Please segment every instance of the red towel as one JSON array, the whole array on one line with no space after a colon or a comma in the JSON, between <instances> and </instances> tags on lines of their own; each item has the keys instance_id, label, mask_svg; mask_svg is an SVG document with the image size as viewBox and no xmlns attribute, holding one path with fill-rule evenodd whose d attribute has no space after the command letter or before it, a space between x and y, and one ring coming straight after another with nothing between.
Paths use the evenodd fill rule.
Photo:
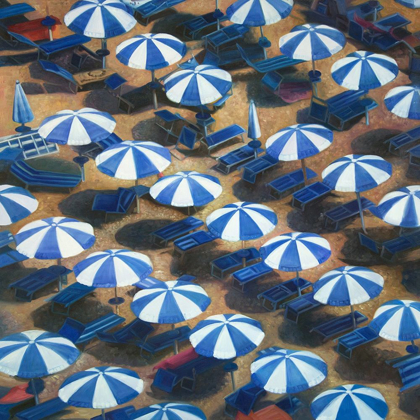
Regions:
<instances>
[{"instance_id":1,"label":"red towel","mask_svg":"<svg viewBox=\"0 0 420 420\"><path fill-rule=\"evenodd\" d=\"M29 385L30 384L26 383L18 386L16 386L10 389L8 393L0 399L0 404L12 404L21 402L26 400L31 399L35 396L34 395L28 394L26 391Z\"/></svg>"}]
</instances>

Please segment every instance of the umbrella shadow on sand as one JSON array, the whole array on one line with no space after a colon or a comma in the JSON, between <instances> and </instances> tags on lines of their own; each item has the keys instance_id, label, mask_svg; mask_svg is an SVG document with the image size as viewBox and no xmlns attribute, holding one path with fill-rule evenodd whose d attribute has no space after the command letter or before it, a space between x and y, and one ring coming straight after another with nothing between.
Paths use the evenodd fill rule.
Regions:
<instances>
[{"instance_id":1,"label":"umbrella shadow on sand","mask_svg":"<svg viewBox=\"0 0 420 420\"><path fill-rule=\"evenodd\" d=\"M2 269L1 283L0 294L0 301L7 301L9 302L14 300L14 290L8 288L9 285L18 280L23 278L36 271L38 271L34 268L26 268L21 264L14 264L9 266ZM36 297L38 297L38 291Z\"/></svg>"},{"instance_id":2,"label":"umbrella shadow on sand","mask_svg":"<svg viewBox=\"0 0 420 420\"><path fill-rule=\"evenodd\" d=\"M152 141L164 146L168 145L165 143L166 133L156 124L161 122L158 117L153 117L155 118L143 119L132 128L132 135L134 140L148 141ZM168 140L176 140L173 136Z\"/></svg>"},{"instance_id":3,"label":"umbrella shadow on sand","mask_svg":"<svg viewBox=\"0 0 420 420\"><path fill-rule=\"evenodd\" d=\"M389 144L385 141L391 138L402 131L398 130L380 129L376 129L365 133L355 138L351 143L352 150L354 154L371 154L378 155L383 157L389 154L388 151Z\"/></svg>"},{"instance_id":4,"label":"umbrella shadow on sand","mask_svg":"<svg viewBox=\"0 0 420 420\"><path fill-rule=\"evenodd\" d=\"M178 25L191 19L197 16L189 13L180 13L182 12L170 13L166 13L166 14L164 19L157 19L154 23L150 32L153 33L166 33L174 36L184 41L190 40L187 38L183 37L181 31L177 31L176 28Z\"/></svg>"},{"instance_id":5,"label":"umbrella shadow on sand","mask_svg":"<svg viewBox=\"0 0 420 420\"><path fill-rule=\"evenodd\" d=\"M414 418L419 419L420 417L420 405L412 402L416 401L420 401L420 387L406 392L402 394L400 394L400 398L399 407L401 410Z\"/></svg>"}]
</instances>

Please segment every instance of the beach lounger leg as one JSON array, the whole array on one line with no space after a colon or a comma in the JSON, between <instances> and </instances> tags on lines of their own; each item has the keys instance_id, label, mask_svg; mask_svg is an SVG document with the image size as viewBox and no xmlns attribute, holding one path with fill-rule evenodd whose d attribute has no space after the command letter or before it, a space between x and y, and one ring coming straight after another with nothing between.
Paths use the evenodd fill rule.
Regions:
<instances>
[{"instance_id":1,"label":"beach lounger leg","mask_svg":"<svg viewBox=\"0 0 420 420\"><path fill-rule=\"evenodd\" d=\"M361 218L362 228L364 233L367 234L366 228L365 227L365 223L363 213L363 208L361 200L360 193L358 192L356 192L358 203L360 216Z\"/></svg>"}]
</instances>

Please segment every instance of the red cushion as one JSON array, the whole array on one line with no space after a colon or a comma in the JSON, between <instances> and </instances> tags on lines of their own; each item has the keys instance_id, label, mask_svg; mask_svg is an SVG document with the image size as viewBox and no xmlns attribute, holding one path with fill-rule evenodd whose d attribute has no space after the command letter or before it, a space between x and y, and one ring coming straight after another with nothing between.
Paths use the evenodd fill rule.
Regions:
<instances>
[{"instance_id":1,"label":"red cushion","mask_svg":"<svg viewBox=\"0 0 420 420\"><path fill-rule=\"evenodd\" d=\"M26 391L29 385L28 383L20 385L14 387L10 389L8 393L0 399L0 404L12 404L21 402L30 399L34 398L34 395L30 394L29 395Z\"/></svg>"}]
</instances>

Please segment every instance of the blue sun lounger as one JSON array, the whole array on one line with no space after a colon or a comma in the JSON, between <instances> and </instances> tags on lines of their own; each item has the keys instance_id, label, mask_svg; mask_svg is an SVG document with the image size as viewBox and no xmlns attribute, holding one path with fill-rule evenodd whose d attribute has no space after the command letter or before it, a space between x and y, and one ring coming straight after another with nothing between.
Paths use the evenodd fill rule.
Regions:
<instances>
[{"instance_id":1,"label":"blue sun lounger","mask_svg":"<svg viewBox=\"0 0 420 420\"><path fill-rule=\"evenodd\" d=\"M246 415L250 413L258 400L267 393L264 389L257 386L252 382L249 383L236 390L232 393L225 397L225 406L224 413L229 417L234 418L238 411Z\"/></svg>"},{"instance_id":2,"label":"blue sun lounger","mask_svg":"<svg viewBox=\"0 0 420 420\"><path fill-rule=\"evenodd\" d=\"M96 194L92 206L92 211L101 211L105 212L105 217L109 214L126 214L135 200L136 196L135 192L131 189L119 187L117 193L111 194L106 194L100 193ZM149 190L149 188L145 187L148 190L143 194L146 194Z\"/></svg>"},{"instance_id":3,"label":"blue sun lounger","mask_svg":"<svg viewBox=\"0 0 420 420\"><path fill-rule=\"evenodd\" d=\"M200 230L177 239L174 242L174 254L179 255L182 262L186 254L187 253L211 242L218 238L214 236L209 232Z\"/></svg>"},{"instance_id":4,"label":"blue sun lounger","mask_svg":"<svg viewBox=\"0 0 420 420\"><path fill-rule=\"evenodd\" d=\"M303 171L304 170L300 169L283 175L267 184L269 188L269 193L272 198L277 199L281 199L292 193L297 190L298 190L304 186L304 178ZM317 177L317 174L309 168L306 168L307 179L309 180Z\"/></svg>"},{"instance_id":5,"label":"blue sun lounger","mask_svg":"<svg viewBox=\"0 0 420 420\"><path fill-rule=\"evenodd\" d=\"M224 275L229 271L242 266L243 263L248 264L256 261L260 259L260 255L259 251L255 248L246 248L248 249L243 249L228 254L211 261L211 275L219 279L223 279ZM246 256L242 258L242 254L246 251Z\"/></svg>"},{"instance_id":6,"label":"blue sun lounger","mask_svg":"<svg viewBox=\"0 0 420 420\"><path fill-rule=\"evenodd\" d=\"M413 233L400 236L396 238L383 242L380 257L387 261L393 261L398 253L411 250L420 247L420 231L418 231Z\"/></svg>"},{"instance_id":7,"label":"blue sun lounger","mask_svg":"<svg viewBox=\"0 0 420 420\"><path fill-rule=\"evenodd\" d=\"M379 242L374 240L366 235L360 232L359 233L359 243L373 252L380 255L382 247L382 243Z\"/></svg>"},{"instance_id":8,"label":"blue sun lounger","mask_svg":"<svg viewBox=\"0 0 420 420\"><path fill-rule=\"evenodd\" d=\"M223 22L227 20L227 16L225 16L222 12L218 11L214 11L195 17L179 24L176 28L185 37L192 40L198 39L199 35L203 30L211 28L217 25L217 22Z\"/></svg>"},{"instance_id":9,"label":"blue sun lounger","mask_svg":"<svg viewBox=\"0 0 420 420\"><path fill-rule=\"evenodd\" d=\"M113 145L121 143L123 140L113 132L109 137L103 140L96 142L91 143L85 146L72 146L72 149L81 156L85 156L89 158L94 159L103 151L107 148Z\"/></svg>"},{"instance_id":10,"label":"blue sun lounger","mask_svg":"<svg viewBox=\"0 0 420 420\"><path fill-rule=\"evenodd\" d=\"M234 288L242 292L244 292L247 286L252 282L272 272L274 270L263 262L258 263L251 266L243 268L233 273L233 288Z\"/></svg>"},{"instance_id":11,"label":"blue sun lounger","mask_svg":"<svg viewBox=\"0 0 420 420\"><path fill-rule=\"evenodd\" d=\"M190 216L184 219L174 222L162 228L155 231L151 234L152 243L158 246L166 247L169 242L179 237L189 233L198 228L202 226L204 223L203 221L192 216Z\"/></svg>"},{"instance_id":12,"label":"blue sun lounger","mask_svg":"<svg viewBox=\"0 0 420 420\"><path fill-rule=\"evenodd\" d=\"M128 420L130 419L130 415L136 411L134 410L136 410L134 406L130 405L125 407L115 409L111 411L106 412L105 415L105 420ZM102 414L97 416L93 417L89 420L103 420Z\"/></svg>"},{"instance_id":13,"label":"blue sun lounger","mask_svg":"<svg viewBox=\"0 0 420 420\"><path fill-rule=\"evenodd\" d=\"M243 38L245 34L249 32L249 27L241 24L233 24L222 28L209 34L204 37L205 41L205 49L209 49L211 47L217 54L221 48L226 47L232 44L232 43L236 43L239 39Z\"/></svg>"},{"instance_id":14,"label":"blue sun lounger","mask_svg":"<svg viewBox=\"0 0 420 420\"><path fill-rule=\"evenodd\" d=\"M229 152L224 155L217 158L217 164L215 169L225 174L229 174L233 169L250 161L255 159L255 151L257 154L257 156L263 152L263 148L259 148L256 150L247 145L246 145L239 148Z\"/></svg>"},{"instance_id":15,"label":"blue sun lounger","mask_svg":"<svg viewBox=\"0 0 420 420\"><path fill-rule=\"evenodd\" d=\"M385 143L389 143L389 152L397 156L403 156L407 151L407 146L410 147L414 143L420 140L420 126L419 126L399 134L385 141Z\"/></svg>"},{"instance_id":16,"label":"blue sun lounger","mask_svg":"<svg viewBox=\"0 0 420 420\"><path fill-rule=\"evenodd\" d=\"M147 26L152 16L170 9L177 5L182 3L187 0L152 0L144 4L134 8L139 23L145 26Z\"/></svg>"},{"instance_id":17,"label":"blue sun lounger","mask_svg":"<svg viewBox=\"0 0 420 420\"><path fill-rule=\"evenodd\" d=\"M135 344L136 341L141 341L146 340L149 334L154 331L154 327L149 323L136 318L131 322L122 328L112 333L100 332L97 333L97 338L101 341L113 344L125 344L130 343Z\"/></svg>"},{"instance_id":18,"label":"blue sun lounger","mask_svg":"<svg viewBox=\"0 0 420 420\"><path fill-rule=\"evenodd\" d=\"M0 233L0 268L2 268L29 259L25 256L9 246L10 244L14 244L15 242L14 236L12 235L10 231L4 231Z\"/></svg>"},{"instance_id":19,"label":"blue sun lounger","mask_svg":"<svg viewBox=\"0 0 420 420\"><path fill-rule=\"evenodd\" d=\"M16 413L16 417L21 420L40 420L58 413L64 410L70 406L57 397L41 403L23 411Z\"/></svg>"},{"instance_id":20,"label":"blue sun lounger","mask_svg":"<svg viewBox=\"0 0 420 420\"><path fill-rule=\"evenodd\" d=\"M309 205L319 201L327 196L332 190L332 189L320 181L315 183L307 186L302 189L297 191L293 194L292 207L305 211L306 207Z\"/></svg>"},{"instance_id":21,"label":"blue sun lounger","mask_svg":"<svg viewBox=\"0 0 420 420\"><path fill-rule=\"evenodd\" d=\"M243 62L243 58L240 52L236 46L223 49L217 52L213 51L207 49L202 64L214 65L218 67L221 67ZM248 58L252 60L259 60L264 58L264 49L257 44L255 45L243 46L242 48L246 53Z\"/></svg>"},{"instance_id":22,"label":"blue sun lounger","mask_svg":"<svg viewBox=\"0 0 420 420\"><path fill-rule=\"evenodd\" d=\"M279 161L267 154L265 154L239 167L239 169L243 169L242 175L242 179L247 182L253 184L256 182L257 175L264 172L269 169L273 167L279 163Z\"/></svg>"},{"instance_id":23,"label":"blue sun lounger","mask_svg":"<svg viewBox=\"0 0 420 420\"><path fill-rule=\"evenodd\" d=\"M311 293L307 293L300 296L286 303L284 306L285 307L284 318L298 324L299 316L320 306L321 306L321 303L317 301L313 298L314 294L312 291Z\"/></svg>"},{"instance_id":24,"label":"blue sun lounger","mask_svg":"<svg viewBox=\"0 0 420 420\"><path fill-rule=\"evenodd\" d=\"M420 385L420 355L416 355L407 359L393 365L393 367L397 368L403 383L403 387L400 388L400 392L408 391L407 390Z\"/></svg>"},{"instance_id":25,"label":"blue sun lounger","mask_svg":"<svg viewBox=\"0 0 420 420\"><path fill-rule=\"evenodd\" d=\"M19 16L36 10L33 7L26 3L18 3L0 8L0 20L5 19L16 16Z\"/></svg>"},{"instance_id":26,"label":"blue sun lounger","mask_svg":"<svg viewBox=\"0 0 420 420\"><path fill-rule=\"evenodd\" d=\"M204 137L204 141L201 142L207 147L208 153L210 155L211 150L239 136L241 137L242 142L244 142L244 138L243 135L245 131L242 127L236 124L231 125L223 128Z\"/></svg>"},{"instance_id":27,"label":"blue sun lounger","mask_svg":"<svg viewBox=\"0 0 420 420\"><path fill-rule=\"evenodd\" d=\"M378 333L369 326L358 328L351 332L334 340L334 342L338 341L336 349L337 353L350 360L353 350L358 347L365 344L375 340L379 337Z\"/></svg>"}]
</instances>

